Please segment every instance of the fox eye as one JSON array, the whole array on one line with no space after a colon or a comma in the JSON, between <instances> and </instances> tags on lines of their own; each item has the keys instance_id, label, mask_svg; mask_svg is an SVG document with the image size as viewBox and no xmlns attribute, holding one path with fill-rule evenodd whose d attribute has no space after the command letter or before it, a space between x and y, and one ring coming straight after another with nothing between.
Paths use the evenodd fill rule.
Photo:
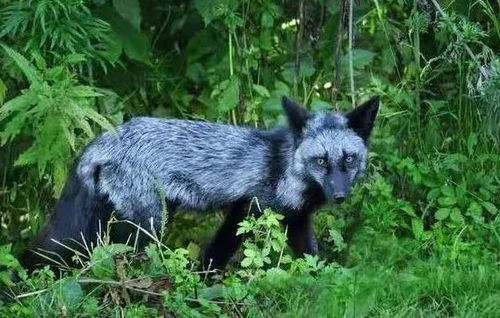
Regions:
<instances>
[{"instance_id":1,"label":"fox eye","mask_svg":"<svg viewBox=\"0 0 500 318\"><path fill-rule=\"evenodd\" d=\"M344 160L345 160L345 162L349 164L353 162L354 160L354 156L352 155L347 155Z\"/></svg>"},{"instance_id":2,"label":"fox eye","mask_svg":"<svg viewBox=\"0 0 500 318\"><path fill-rule=\"evenodd\" d=\"M326 159L322 158L317 158L316 160L317 164L324 167L324 165L325 167L327 163Z\"/></svg>"}]
</instances>

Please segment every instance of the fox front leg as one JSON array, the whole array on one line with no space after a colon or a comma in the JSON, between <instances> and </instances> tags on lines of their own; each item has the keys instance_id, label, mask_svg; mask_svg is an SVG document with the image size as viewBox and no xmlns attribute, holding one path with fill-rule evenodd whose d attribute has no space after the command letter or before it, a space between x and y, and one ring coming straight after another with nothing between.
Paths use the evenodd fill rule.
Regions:
<instances>
[{"instance_id":1,"label":"fox front leg","mask_svg":"<svg viewBox=\"0 0 500 318\"><path fill-rule=\"evenodd\" d=\"M247 201L243 202L237 202L232 204L227 213L224 223L218 230L216 234L202 256L201 261L202 269L206 270L210 268L222 269L241 245L243 239L241 235L236 235L238 224L243 220L246 215L246 211Z\"/></svg>"},{"instance_id":2,"label":"fox front leg","mask_svg":"<svg viewBox=\"0 0 500 318\"><path fill-rule=\"evenodd\" d=\"M306 215L292 220L285 223L287 229L288 243L296 256L302 257L306 254L316 255L318 252L318 246L317 241L312 228L311 219L310 215Z\"/></svg>"}]
</instances>

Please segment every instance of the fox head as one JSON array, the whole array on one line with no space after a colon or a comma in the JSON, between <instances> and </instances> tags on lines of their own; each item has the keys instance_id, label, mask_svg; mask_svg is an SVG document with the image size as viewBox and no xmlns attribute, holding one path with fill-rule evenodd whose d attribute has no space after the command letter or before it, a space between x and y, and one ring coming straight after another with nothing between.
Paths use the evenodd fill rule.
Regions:
<instances>
[{"instance_id":1,"label":"fox head","mask_svg":"<svg viewBox=\"0 0 500 318\"><path fill-rule=\"evenodd\" d=\"M296 146L292 165L293 173L299 175L301 179L313 184L322 189L325 198L330 202L341 203L348 196L351 187L359 177L363 175L366 169L368 152L367 146L379 105L379 97L374 97L350 112L345 114L336 112L324 113L312 113L286 97L282 97L282 104L291 129L294 135Z\"/></svg>"}]
</instances>

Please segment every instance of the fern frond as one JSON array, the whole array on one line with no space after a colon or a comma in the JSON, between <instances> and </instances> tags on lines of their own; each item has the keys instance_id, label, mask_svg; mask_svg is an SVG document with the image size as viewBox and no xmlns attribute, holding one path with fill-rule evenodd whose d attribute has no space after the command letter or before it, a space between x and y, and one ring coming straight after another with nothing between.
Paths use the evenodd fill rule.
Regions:
<instances>
[{"instance_id":1,"label":"fern frond","mask_svg":"<svg viewBox=\"0 0 500 318\"><path fill-rule=\"evenodd\" d=\"M16 64L26 77L31 84L38 83L42 81L42 77L40 73L36 69L26 58L14 50L4 44L0 44L0 46L4 49L7 54Z\"/></svg>"},{"instance_id":2,"label":"fern frond","mask_svg":"<svg viewBox=\"0 0 500 318\"><path fill-rule=\"evenodd\" d=\"M21 95L5 103L0 109L0 122L6 121L0 132L1 144L11 141L24 131L29 131L33 138L33 144L16 159L15 165L22 166L29 165L36 166L40 178L48 171L53 178L54 193L58 193L64 179L61 175L66 172L66 167L79 146L85 143L94 136L93 124L103 129L114 131L113 127L107 119L94 110L94 105L97 97L104 96L102 92L93 87L79 84L75 77L64 64L51 68L46 68L45 60L39 55L36 59L40 69L33 65L22 55L7 47L3 46L10 57L16 61L16 65L30 78L31 85L23 91ZM74 59L81 59L81 55L75 55Z\"/></svg>"},{"instance_id":3,"label":"fern frond","mask_svg":"<svg viewBox=\"0 0 500 318\"><path fill-rule=\"evenodd\" d=\"M15 112L24 112L36 102L36 97L31 94L23 94L5 103L0 109L0 122L7 118L10 115Z\"/></svg>"},{"instance_id":4,"label":"fern frond","mask_svg":"<svg viewBox=\"0 0 500 318\"><path fill-rule=\"evenodd\" d=\"M109 24L93 15L86 5L86 1L33 0L35 1L21 1L6 7L0 11L0 38L7 36L15 39L17 43L22 43L23 50L30 52L41 50L46 58L50 59L50 64L59 64L61 58L70 53L80 54L84 56L92 63L101 64L115 63L118 58L112 55L103 55L99 52L106 45L105 40L111 33L111 28Z\"/></svg>"}]
</instances>

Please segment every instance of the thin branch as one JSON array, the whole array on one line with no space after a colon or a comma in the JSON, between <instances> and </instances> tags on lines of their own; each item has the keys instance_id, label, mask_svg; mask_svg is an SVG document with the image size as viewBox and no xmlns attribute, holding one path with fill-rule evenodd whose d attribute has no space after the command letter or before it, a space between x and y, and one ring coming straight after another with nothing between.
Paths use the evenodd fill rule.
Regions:
<instances>
[{"instance_id":1,"label":"thin branch","mask_svg":"<svg viewBox=\"0 0 500 318\"><path fill-rule=\"evenodd\" d=\"M351 97L352 107L354 108L356 107L355 94L354 78L353 63L353 4L354 0L349 0L349 33L348 37L349 45L349 73L350 79Z\"/></svg>"},{"instance_id":2,"label":"thin branch","mask_svg":"<svg viewBox=\"0 0 500 318\"><path fill-rule=\"evenodd\" d=\"M39 290L31 292L18 295L13 298L17 300L24 298L37 295L45 292L49 289L41 289L43 290Z\"/></svg>"},{"instance_id":3,"label":"thin branch","mask_svg":"<svg viewBox=\"0 0 500 318\"><path fill-rule=\"evenodd\" d=\"M294 92L296 96L298 92L298 84L300 73L300 58L302 50L302 43L304 28L304 0L300 0L299 5L299 18L298 29L296 37L296 44L295 61L295 65L294 88Z\"/></svg>"},{"instance_id":4,"label":"thin branch","mask_svg":"<svg viewBox=\"0 0 500 318\"><path fill-rule=\"evenodd\" d=\"M418 28L414 28L413 33L413 47L414 53L415 63L417 67L417 72L415 78L415 103L416 119L415 117L418 132L420 132L420 126L421 106L421 98L420 94L421 88L420 76L421 68L420 36ZM415 15L418 11L418 0L414 0L413 13Z\"/></svg>"},{"instance_id":5,"label":"thin branch","mask_svg":"<svg viewBox=\"0 0 500 318\"><path fill-rule=\"evenodd\" d=\"M171 11L171 7L169 4L167 15L163 23L155 37L151 47L153 51L158 41L163 33L170 19Z\"/></svg>"},{"instance_id":6,"label":"thin branch","mask_svg":"<svg viewBox=\"0 0 500 318\"><path fill-rule=\"evenodd\" d=\"M336 108L336 101L339 89L340 83L340 65L341 49L343 38L343 33L345 21L346 5L347 0L342 0L339 15L339 19L337 29L337 36L334 56L335 60L335 67L333 84L331 88L331 102L335 110Z\"/></svg>"}]
</instances>

